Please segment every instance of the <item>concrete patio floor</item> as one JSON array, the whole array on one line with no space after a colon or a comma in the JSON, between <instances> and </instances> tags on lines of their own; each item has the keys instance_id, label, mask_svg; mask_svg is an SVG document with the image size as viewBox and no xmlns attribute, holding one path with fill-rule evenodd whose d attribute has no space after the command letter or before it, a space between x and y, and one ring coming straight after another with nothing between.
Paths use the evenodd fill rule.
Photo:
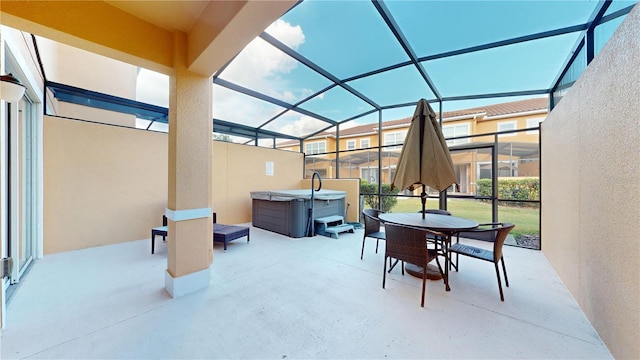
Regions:
<instances>
[{"instance_id":1,"label":"concrete patio floor","mask_svg":"<svg viewBox=\"0 0 640 360\"><path fill-rule=\"evenodd\" d=\"M337 239L320 236L295 239L252 227L250 244L240 238L229 244L228 252L224 253L220 244L215 244L210 288L172 300L164 289L164 274L166 267L166 244L156 242L156 254L151 255L149 239L46 256L35 264L8 304L7 328L0 333L1 359L30 358L86 359L91 358L226 358L276 359L307 358L343 359L394 358L612 358L611 354L541 252L513 247L505 247L505 259L511 287L505 289L505 302L500 302L493 265L463 257L460 272L450 275L451 292L446 292L442 281L428 281L424 308L420 307L421 280L408 275L402 276L398 266L387 277L386 289L382 289L384 241L376 255L375 240L367 240L364 260L360 260L362 230L343 234ZM490 244L464 240L484 247Z\"/></svg>"}]
</instances>

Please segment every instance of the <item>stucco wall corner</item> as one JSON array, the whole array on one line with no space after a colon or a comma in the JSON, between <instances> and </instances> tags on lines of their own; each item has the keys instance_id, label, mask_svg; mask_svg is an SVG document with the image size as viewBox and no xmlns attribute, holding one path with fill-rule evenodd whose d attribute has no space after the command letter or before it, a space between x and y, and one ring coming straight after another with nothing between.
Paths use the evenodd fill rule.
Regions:
<instances>
[{"instance_id":1,"label":"stucco wall corner","mask_svg":"<svg viewBox=\"0 0 640 360\"><path fill-rule=\"evenodd\" d=\"M640 165L638 153L640 140L640 64L640 9L636 6L578 80L549 115L542 126L542 225L543 251L615 358L640 358L640 343L636 340L640 330L640 282L637 277L640 266L640 242L637 225L640 220Z\"/></svg>"}]
</instances>

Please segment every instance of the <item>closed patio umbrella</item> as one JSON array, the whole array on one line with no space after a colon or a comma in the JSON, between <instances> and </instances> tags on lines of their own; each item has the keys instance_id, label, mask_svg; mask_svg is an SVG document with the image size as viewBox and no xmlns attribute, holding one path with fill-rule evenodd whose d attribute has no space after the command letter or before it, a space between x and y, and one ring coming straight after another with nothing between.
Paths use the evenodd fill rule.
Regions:
<instances>
[{"instance_id":1,"label":"closed patio umbrella","mask_svg":"<svg viewBox=\"0 0 640 360\"><path fill-rule=\"evenodd\" d=\"M408 189L412 191L419 185L423 186L421 196L423 219L426 200L426 186L442 191L456 183L456 178L452 160L447 146L436 118L436 114L425 99L421 99L417 105L402 149L393 180L391 184L391 189L397 188L401 190Z\"/></svg>"}]
</instances>

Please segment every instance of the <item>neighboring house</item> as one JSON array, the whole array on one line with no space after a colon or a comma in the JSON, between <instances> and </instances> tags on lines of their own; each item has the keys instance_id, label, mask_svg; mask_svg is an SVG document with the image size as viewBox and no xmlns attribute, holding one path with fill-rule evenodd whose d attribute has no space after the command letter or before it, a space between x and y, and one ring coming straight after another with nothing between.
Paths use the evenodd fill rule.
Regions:
<instances>
[{"instance_id":1,"label":"neighboring house","mask_svg":"<svg viewBox=\"0 0 640 360\"><path fill-rule=\"evenodd\" d=\"M447 112L442 113L442 131L450 148L461 193L472 194L476 192L475 184L478 179L491 177L491 151L488 147L496 144L495 150L498 154L498 177L539 177L539 124L546 118L548 111L548 100L544 98L529 99ZM338 145L336 132L324 132L303 141L303 151L307 156L307 175L316 170L324 177L354 178L358 177L369 182L376 183L380 180L384 183L390 183L394 175L396 162L411 122L411 117L383 122L380 136L379 125L375 123L346 128L340 131ZM277 144L278 149L300 151L300 143L295 140ZM378 153L377 148L380 143L381 147L382 166L378 167ZM335 150L339 151L339 174L336 165Z\"/></svg>"}]
</instances>

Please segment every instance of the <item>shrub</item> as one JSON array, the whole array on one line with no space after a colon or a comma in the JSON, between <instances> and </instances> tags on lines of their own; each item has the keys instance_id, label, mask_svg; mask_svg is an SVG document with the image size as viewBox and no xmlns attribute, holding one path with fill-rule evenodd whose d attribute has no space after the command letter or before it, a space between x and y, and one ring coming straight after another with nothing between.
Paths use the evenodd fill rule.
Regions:
<instances>
[{"instance_id":1,"label":"shrub","mask_svg":"<svg viewBox=\"0 0 640 360\"><path fill-rule=\"evenodd\" d=\"M539 200L540 192L540 183L539 178L502 178L498 180L498 199L513 200ZM477 196L491 196L491 179L481 179L477 181ZM520 206L524 207L529 206L536 206L538 205L524 202L501 202L498 204L510 206Z\"/></svg>"},{"instance_id":2,"label":"shrub","mask_svg":"<svg viewBox=\"0 0 640 360\"><path fill-rule=\"evenodd\" d=\"M492 190L491 186L492 182L491 179L479 179L476 183L476 195L479 196L491 196L492 194Z\"/></svg>"},{"instance_id":3,"label":"shrub","mask_svg":"<svg viewBox=\"0 0 640 360\"><path fill-rule=\"evenodd\" d=\"M381 197L381 207L378 207L378 198L377 194L378 188L378 184L371 184L365 180L361 180L360 192L364 199L365 204L369 206L374 209L380 209L385 212L389 211L396 205L397 201L397 196L383 196L386 195L397 195L399 191L398 189L391 190L390 184L382 184Z\"/></svg>"}]
</instances>

